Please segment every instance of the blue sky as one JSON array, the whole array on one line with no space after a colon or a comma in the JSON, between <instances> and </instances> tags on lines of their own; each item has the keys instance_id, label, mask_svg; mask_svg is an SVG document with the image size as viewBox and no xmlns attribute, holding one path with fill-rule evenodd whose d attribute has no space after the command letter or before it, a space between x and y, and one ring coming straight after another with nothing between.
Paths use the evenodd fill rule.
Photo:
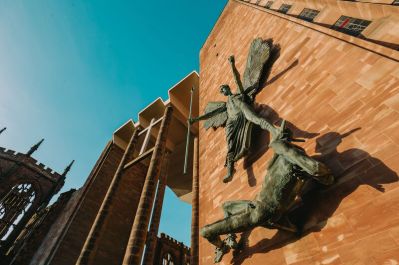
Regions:
<instances>
[{"instance_id":1,"label":"blue sky","mask_svg":"<svg viewBox=\"0 0 399 265\"><path fill-rule=\"evenodd\" d=\"M44 144L33 156L60 173L73 158L76 162L67 179L63 191L78 187L82 185L113 131L130 118L136 119L139 111L159 96L167 98L167 89L193 70L199 70L199 51L227 1L219 0L184 1L180 0L158 1L110 1L38 0L34 1L2 0L0 4L0 127L7 126L7 131L0 136L0 145L24 153L40 139L45 138ZM160 230L189 245L190 235L191 207L177 200L169 189L166 194Z\"/></svg>"}]
</instances>

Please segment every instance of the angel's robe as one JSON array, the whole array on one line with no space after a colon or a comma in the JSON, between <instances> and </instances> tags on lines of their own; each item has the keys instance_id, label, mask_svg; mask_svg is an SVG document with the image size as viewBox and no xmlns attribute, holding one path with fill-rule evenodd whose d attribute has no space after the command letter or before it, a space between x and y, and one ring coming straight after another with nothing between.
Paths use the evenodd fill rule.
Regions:
<instances>
[{"instance_id":1,"label":"angel's robe","mask_svg":"<svg viewBox=\"0 0 399 265\"><path fill-rule=\"evenodd\" d=\"M228 150L226 158L226 165L228 160L236 161L246 155L250 147L251 137L251 133L252 123L246 119L242 105L244 104L249 105L245 100L243 94L234 94L228 96L228 99L226 103L227 113L227 118L225 130Z\"/></svg>"},{"instance_id":2,"label":"angel's robe","mask_svg":"<svg viewBox=\"0 0 399 265\"><path fill-rule=\"evenodd\" d=\"M263 40L260 38L255 38L251 44L248 55L246 67L244 72L242 86L243 90L243 94L233 94L228 96L227 102L209 102L204 113L210 113L215 112L207 120L204 125L207 130L209 127L217 128L221 126L225 126L227 145L228 150L226 158L226 164L233 162L238 160L247 154L250 147L252 128L253 123L246 117L250 116L259 126L262 122L253 111L252 107L254 98L259 89L259 83L263 74L269 70L265 69L265 65L269 58L272 44L272 40Z\"/></svg>"}]
</instances>

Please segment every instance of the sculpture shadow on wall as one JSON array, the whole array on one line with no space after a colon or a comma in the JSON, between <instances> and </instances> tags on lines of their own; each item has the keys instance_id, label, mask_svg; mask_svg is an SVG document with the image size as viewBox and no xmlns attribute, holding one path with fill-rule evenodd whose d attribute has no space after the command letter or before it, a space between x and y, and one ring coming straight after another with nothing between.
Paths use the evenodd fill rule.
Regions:
<instances>
[{"instance_id":1,"label":"sculpture shadow on wall","mask_svg":"<svg viewBox=\"0 0 399 265\"><path fill-rule=\"evenodd\" d=\"M367 185L373 189L380 193L384 193L385 189L383 185L397 182L399 178L396 172L392 170L379 159L370 155L368 152L357 148L352 148L339 153L337 147L342 143L342 139L362 128L357 128L343 134L336 132L329 132L317 138L315 151L319 154L313 157L324 163L332 170L333 174L336 178L336 183L331 188L325 189L316 189L310 192L303 197L304 206L297 213L298 221L302 220L302 225L311 232L320 230L325 226L327 219L331 217L340 205L343 199L351 194L361 185ZM318 226L319 230L315 230Z\"/></svg>"},{"instance_id":2,"label":"sculpture shadow on wall","mask_svg":"<svg viewBox=\"0 0 399 265\"><path fill-rule=\"evenodd\" d=\"M334 185L327 188L320 188L317 184L313 183L313 188L302 197L303 204L290 214L290 219L299 226L303 228L302 233L300 237L291 233L280 230L271 238L267 238L263 239L252 246L248 246L248 239L251 231L243 232L238 243L242 246L241 251L233 252L232 264L239 265L246 259L257 253L265 253L285 246L313 232L321 231L325 226L329 218L332 217L344 198L348 196L356 190L360 185L368 185L372 188L381 193L385 192L383 184L395 183L399 180L397 173L384 164L381 160L372 156L364 150L353 148L346 150L342 152L338 152L337 147L342 143L342 139L360 129L356 128L346 133L330 132L321 136L316 139L316 152L319 154L313 157L324 163L332 170L337 182Z\"/></svg>"}]
</instances>

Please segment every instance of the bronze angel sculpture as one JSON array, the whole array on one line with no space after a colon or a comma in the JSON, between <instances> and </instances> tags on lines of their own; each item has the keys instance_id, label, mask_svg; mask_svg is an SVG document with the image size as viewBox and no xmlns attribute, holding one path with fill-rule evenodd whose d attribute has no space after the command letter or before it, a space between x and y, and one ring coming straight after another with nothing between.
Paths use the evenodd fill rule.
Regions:
<instances>
[{"instance_id":1,"label":"bronze angel sculpture","mask_svg":"<svg viewBox=\"0 0 399 265\"><path fill-rule=\"evenodd\" d=\"M241 82L239 73L235 66L234 56L230 56L229 59L235 81L238 88L238 93L233 94L229 86L225 84L220 86L220 92L227 97L227 102L209 102L205 110L205 114L196 118L189 119L190 124L202 120L206 120L203 126L207 129L211 128L225 127L227 144L228 147L225 166L227 167L227 175L222 179L225 183L231 181L235 171L234 167L234 163L241 158L247 155L250 145L252 128L253 124L259 125L262 129L267 130L273 134L275 129L267 120L259 116L254 110L253 106L254 102L254 98L260 88L262 78L262 74L266 72L265 65L271 57L272 42L269 40L264 40L257 38L252 43L249 50L246 67L243 78L243 82Z\"/></svg>"}]
</instances>

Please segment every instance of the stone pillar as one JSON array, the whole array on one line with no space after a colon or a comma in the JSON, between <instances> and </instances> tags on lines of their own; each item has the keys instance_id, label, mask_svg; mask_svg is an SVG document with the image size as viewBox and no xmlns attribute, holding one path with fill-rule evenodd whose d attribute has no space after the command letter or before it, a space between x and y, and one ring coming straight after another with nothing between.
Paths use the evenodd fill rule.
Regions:
<instances>
[{"instance_id":1,"label":"stone pillar","mask_svg":"<svg viewBox=\"0 0 399 265\"><path fill-rule=\"evenodd\" d=\"M87 237L78 259L75 265L84 265L89 264L92 253L95 246L97 238L105 221L112 203L117 190L121 179L123 175L123 170L124 166L133 152L134 151L138 136L138 129L136 129L133 134L129 141L128 145L124 153L116 171L102 203L96 217L94 222Z\"/></svg>"},{"instance_id":2,"label":"stone pillar","mask_svg":"<svg viewBox=\"0 0 399 265\"><path fill-rule=\"evenodd\" d=\"M147 265L152 265L153 263L156 245L157 241L157 237L162 210L167 178L168 162L169 156L167 152L164 157L164 165L161 171L160 180L159 178L157 193L154 205L153 213L152 215L150 228L148 233L146 247L143 262L144 265L149 264Z\"/></svg>"},{"instance_id":3,"label":"stone pillar","mask_svg":"<svg viewBox=\"0 0 399 265\"><path fill-rule=\"evenodd\" d=\"M194 140L193 163L193 169L192 192L192 212L191 235L191 239L190 260L190 265L198 265L199 261L199 202L199 141L198 137L195 137Z\"/></svg>"},{"instance_id":4,"label":"stone pillar","mask_svg":"<svg viewBox=\"0 0 399 265\"><path fill-rule=\"evenodd\" d=\"M123 261L123 265L140 265L144 247L147 236L148 225L154 200L156 186L160 173L163 155L165 151L169 125L171 121L173 108L169 105L165 110L165 111L159 132L151 159L138 207L129 239Z\"/></svg>"}]
</instances>

